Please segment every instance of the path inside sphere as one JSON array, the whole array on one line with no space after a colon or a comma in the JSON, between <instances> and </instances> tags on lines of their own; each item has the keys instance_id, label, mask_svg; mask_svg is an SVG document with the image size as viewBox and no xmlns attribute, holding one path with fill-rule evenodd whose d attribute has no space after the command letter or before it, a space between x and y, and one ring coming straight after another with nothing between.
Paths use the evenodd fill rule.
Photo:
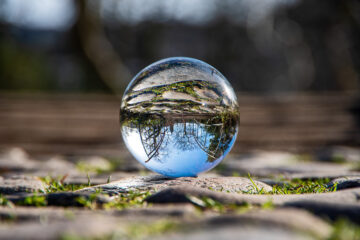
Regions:
<instances>
[{"instance_id":1,"label":"path inside sphere","mask_svg":"<svg viewBox=\"0 0 360 240\"><path fill-rule=\"evenodd\" d=\"M192 112L197 113L201 112L206 113L210 113L221 112L227 109L235 110L237 103L230 99L223 91L220 86L210 82L201 80L188 80L169 84L148 87L139 91L128 91L123 100L123 104L122 108L136 112L144 112L149 111L156 112L161 112L168 113L166 112L180 113L181 108L185 112Z\"/></svg>"}]
</instances>

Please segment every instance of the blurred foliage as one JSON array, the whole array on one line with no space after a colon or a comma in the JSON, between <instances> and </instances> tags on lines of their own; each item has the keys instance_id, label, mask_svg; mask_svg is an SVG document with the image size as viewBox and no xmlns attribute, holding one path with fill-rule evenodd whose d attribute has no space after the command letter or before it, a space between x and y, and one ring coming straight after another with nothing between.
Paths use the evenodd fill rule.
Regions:
<instances>
[{"instance_id":1,"label":"blurred foliage","mask_svg":"<svg viewBox=\"0 0 360 240\"><path fill-rule=\"evenodd\" d=\"M47 65L45 56L29 49L19 46L14 42L13 42L8 39L0 39L0 75L3 80L4 81L0 81L0 88L15 89L29 89L44 90L53 88L50 78L49 66Z\"/></svg>"},{"instance_id":2,"label":"blurred foliage","mask_svg":"<svg viewBox=\"0 0 360 240\"><path fill-rule=\"evenodd\" d=\"M269 93L288 91L358 91L360 84L360 3L355 0L336 1L289 0L283 1L210 0L152 1L136 0L109 1L91 0L65 0L43 1L35 0L30 3L26 0L10 1L0 1L0 90L31 90L111 92L121 93L134 74L147 65L162 58L174 56L187 56L204 60L220 70L230 81L236 90Z\"/></svg>"}]
</instances>

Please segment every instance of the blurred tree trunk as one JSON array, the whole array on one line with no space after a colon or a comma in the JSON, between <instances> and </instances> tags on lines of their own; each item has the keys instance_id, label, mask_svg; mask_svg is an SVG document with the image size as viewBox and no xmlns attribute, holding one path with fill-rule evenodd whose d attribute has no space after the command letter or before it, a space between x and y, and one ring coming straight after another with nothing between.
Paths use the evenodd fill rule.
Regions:
<instances>
[{"instance_id":1,"label":"blurred tree trunk","mask_svg":"<svg viewBox=\"0 0 360 240\"><path fill-rule=\"evenodd\" d=\"M121 94L130 80L130 73L107 38L105 34L100 15L100 1L96 0L95 1L75 0L74 2L78 11L78 17L74 27L78 39L79 37L80 46L87 58L95 69L102 81L116 94Z\"/></svg>"}]
</instances>

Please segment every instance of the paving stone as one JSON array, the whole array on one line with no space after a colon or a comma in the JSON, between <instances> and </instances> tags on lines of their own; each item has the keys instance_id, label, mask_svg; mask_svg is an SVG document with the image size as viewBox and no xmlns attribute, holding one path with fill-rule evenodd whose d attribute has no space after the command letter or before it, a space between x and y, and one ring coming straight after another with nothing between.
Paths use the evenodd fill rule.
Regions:
<instances>
[{"instance_id":1,"label":"paving stone","mask_svg":"<svg viewBox=\"0 0 360 240\"><path fill-rule=\"evenodd\" d=\"M235 172L241 174L245 174L249 173L254 174L257 176L266 176L274 173L268 171L274 168L274 172L278 167L291 166L297 163L295 155L289 153L283 152L271 152L255 151L250 153L238 155L231 155L224 160L221 167L225 173L231 174Z\"/></svg>"},{"instance_id":2,"label":"paving stone","mask_svg":"<svg viewBox=\"0 0 360 240\"><path fill-rule=\"evenodd\" d=\"M42 219L55 220L63 219L69 216L69 214L73 215L76 210L73 209L69 210L63 208L47 207L34 207L28 206L24 207L20 206L17 206L13 208L5 207L0 206L0 220L7 221L19 222L30 221L34 222L35 221L41 221Z\"/></svg>"},{"instance_id":3,"label":"paving stone","mask_svg":"<svg viewBox=\"0 0 360 240\"><path fill-rule=\"evenodd\" d=\"M193 222L187 231L186 230L165 235L156 239L315 239L328 238L331 233L331 227L327 223L320 219L303 210L289 209L280 209L276 210L258 210L236 215L229 215L212 217L198 224Z\"/></svg>"},{"instance_id":4,"label":"paving stone","mask_svg":"<svg viewBox=\"0 0 360 240\"><path fill-rule=\"evenodd\" d=\"M64 184L85 185L87 185L90 177L90 184L93 185L97 185L104 184L108 183L108 180L112 181L118 179L130 177L131 177L135 175L133 173L123 172L108 172L110 173L94 174L89 174L89 179L88 177L85 173L77 175L70 175L64 179Z\"/></svg>"},{"instance_id":5,"label":"paving stone","mask_svg":"<svg viewBox=\"0 0 360 240\"><path fill-rule=\"evenodd\" d=\"M303 194L271 195L229 193L217 192L206 189L204 189L193 187L170 187L154 194L148 197L146 201L153 203L178 203L193 202L189 196L199 197L197 198L207 197L211 198L221 203L228 204L236 204L241 205L245 203L248 203L256 205L260 205L270 201L276 206L281 206L286 203L298 201L305 201L322 202L350 204L359 202L360 188L349 189L337 192L314 194Z\"/></svg>"},{"instance_id":6,"label":"paving stone","mask_svg":"<svg viewBox=\"0 0 360 240\"><path fill-rule=\"evenodd\" d=\"M360 172L358 171L347 171L329 172L325 172L320 170L320 171L305 172L301 173L288 174L286 175L286 179L290 179L288 180L295 179L307 180L326 179L333 179L347 177L360 177Z\"/></svg>"},{"instance_id":7,"label":"paving stone","mask_svg":"<svg viewBox=\"0 0 360 240\"><path fill-rule=\"evenodd\" d=\"M213 226L212 228L204 229L193 229L190 231L183 233L174 233L168 234L161 236L157 236L150 239L162 240L164 239L181 240L185 239L190 240L216 240L220 239L225 240L244 239L249 240L286 240L290 239L295 240L313 240L318 239L310 235L294 231L288 229L284 229L280 227L268 226L251 225L247 223L242 224L244 225L237 226L235 225L219 227Z\"/></svg>"},{"instance_id":8,"label":"paving stone","mask_svg":"<svg viewBox=\"0 0 360 240\"><path fill-rule=\"evenodd\" d=\"M328 187L333 187L336 183L336 186L337 190L341 190L351 188L356 188L360 187L360 176L358 177L345 177L333 179L332 181L328 183Z\"/></svg>"},{"instance_id":9,"label":"paving stone","mask_svg":"<svg viewBox=\"0 0 360 240\"><path fill-rule=\"evenodd\" d=\"M55 156L48 159L41 161L36 161L36 169L32 169L35 171L45 171L50 175L62 175L69 174L67 175L73 174L77 174L79 173L74 164L68 161L63 158L58 156Z\"/></svg>"},{"instance_id":10,"label":"paving stone","mask_svg":"<svg viewBox=\"0 0 360 240\"><path fill-rule=\"evenodd\" d=\"M229 225L234 224L239 226L243 224L250 223L263 226L261 227L268 226L281 227L284 229L295 230L300 231L305 233L309 233L320 238L324 238L328 237L331 233L331 226L323 220L304 210L287 208L288 209L259 210L249 211L241 214L231 215L224 215L211 218L206 222L213 226Z\"/></svg>"},{"instance_id":11,"label":"paving stone","mask_svg":"<svg viewBox=\"0 0 360 240\"><path fill-rule=\"evenodd\" d=\"M224 204L234 204L241 205L247 203L256 205L260 205L270 201L277 207L295 207L309 210L318 215L325 216L335 220L346 217L355 222L360 223L360 203L359 199L360 193L360 188L349 189L337 192L314 194L300 194L278 195L260 195L238 194L215 192L204 189L198 189L186 187L169 188L159 192L147 198L147 201L151 203L168 203L172 202L177 203L191 203L198 204L193 201L192 197L202 198L206 196Z\"/></svg>"},{"instance_id":12,"label":"paving stone","mask_svg":"<svg viewBox=\"0 0 360 240\"><path fill-rule=\"evenodd\" d=\"M335 162L354 162L352 163L360 162L360 151L358 148L354 148L342 146L334 146L330 147L327 147L320 150L316 153L317 158L322 161Z\"/></svg>"},{"instance_id":13,"label":"paving stone","mask_svg":"<svg viewBox=\"0 0 360 240\"><path fill-rule=\"evenodd\" d=\"M182 218L187 219L191 219L193 220L199 217L198 211L192 204L188 204L157 204L149 206L145 208L130 208L119 211L113 211L112 214L114 216L127 216L127 218L132 217L136 217L143 216L147 218L154 217L161 217L181 219Z\"/></svg>"},{"instance_id":14,"label":"paving stone","mask_svg":"<svg viewBox=\"0 0 360 240\"><path fill-rule=\"evenodd\" d=\"M288 179L292 179L296 178L305 179L334 178L345 176L360 176L360 172L352 171L351 165L319 162L310 162L298 161L296 156L292 154L283 152L259 152L261 151L248 154L228 157L223 163L219 171L225 175L231 175L235 173L242 175L246 175L249 173L254 176L261 177L269 177L281 175Z\"/></svg>"},{"instance_id":15,"label":"paving stone","mask_svg":"<svg viewBox=\"0 0 360 240\"><path fill-rule=\"evenodd\" d=\"M58 156L54 156L49 158L38 161L31 159L25 151L20 148L12 148L0 154L0 172L7 175L12 175L12 174L21 172L24 176L27 172L37 176L48 175L62 175L79 174L74 164Z\"/></svg>"},{"instance_id":16,"label":"paving stone","mask_svg":"<svg viewBox=\"0 0 360 240\"><path fill-rule=\"evenodd\" d=\"M81 160L77 161L77 165L83 168L88 171L96 171L94 172L101 171L108 171L112 170L112 165L109 160L99 156L89 156L91 157L82 158Z\"/></svg>"},{"instance_id":17,"label":"paving stone","mask_svg":"<svg viewBox=\"0 0 360 240\"><path fill-rule=\"evenodd\" d=\"M51 220L51 221L71 219L80 216L88 216L100 214L106 216L111 216L128 220L131 219L135 219L144 221L148 218L151 222L155 218L162 218L189 219L194 219L199 217L197 209L191 204L173 204L165 205L167 204L154 205L138 208L130 208L119 210L113 210L109 209L103 210L92 210L85 208L63 208L51 206L44 207L22 206L17 206L14 208L4 207L0 206L0 220L9 220L15 222L37 221L38 222L44 219Z\"/></svg>"},{"instance_id":18,"label":"paving stone","mask_svg":"<svg viewBox=\"0 0 360 240\"><path fill-rule=\"evenodd\" d=\"M254 222L262 225L274 225L283 226L290 229L297 230L308 233L310 233L320 238L325 238L330 235L332 230L330 225L326 222L318 217L315 216L307 211L300 209L284 208L280 208L282 209L264 210L263 209L252 211L246 212L242 214L233 216L221 216L217 217L212 220L214 224L219 223L225 224L226 222L231 223L235 223L240 224L244 222Z\"/></svg>"},{"instance_id":19,"label":"paving stone","mask_svg":"<svg viewBox=\"0 0 360 240\"><path fill-rule=\"evenodd\" d=\"M71 206L75 206L82 207L83 205L79 203L79 198L83 198L86 200L91 200L99 204L109 203L112 199L110 197L103 195L99 195L93 196L89 193L69 192L60 192L58 193L40 194L36 194L36 196L44 196L48 206L65 206L63 207ZM10 196L6 198L15 204L23 202L25 199L35 195L29 194L24 194L26 195L16 196Z\"/></svg>"},{"instance_id":20,"label":"paving stone","mask_svg":"<svg viewBox=\"0 0 360 240\"><path fill-rule=\"evenodd\" d=\"M34 168L36 164L35 162L31 160L26 152L20 148L12 148L0 154L0 172L17 171L26 171Z\"/></svg>"},{"instance_id":21,"label":"paving stone","mask_svg":"<svg viewBox=\"0 0 360 240\"><path fill-rule=\"evenodd\" d=\"M67 158L70 162L75 163L78 165L94 169L97 169L101 171L106 171L111 170L119 172L137 172L146 170L146 168L137 161L136 161L129 151L123 150L120 155L113 155L115 156L110 155L106 158L102 156L98 155L80 156L75 156Z\"/></svg>"},{"instance_id":22,"label":"paving stone","mask_svg":"<svg viewBox=\"0 0 360 240\"><path fill-rule=\"evenodd\" d=\"M149 176L141 177L137 176L123 179L106 184L96 186L79 190L79 192L93 192L100 188L104 193L112 194L116 194L130 191L134 190L149 191L158 191L166 188L170 186L188 186L206 189L210 188L216 191L229 192L233 192L248 191L254 188L253 184L249 179L240 177L204 177L202 176L194 178L190 177L176 178L168 178L163 176L157 175L153 175ZM259 189L263 189L266 191L270 191L272 188L267 184L255 181L255 183Z\"/></svg>"},{"instance_id":23,"label":"paving stone","mask_svg":"<svg viewBox=\"0 0 360 240\"><path fill-rule=\"evenodd\" d=\"M16 175L9 178L0 178L0 193L3 194L13 194L31 192L41 191L45 191L45 186L44 184L39 178L19 175L17 177Z\"/></svg>"},{"instance_id":24,"label":"paving stone","mask_svg":"<svg viewBox=\"0 0 360 240\"><path fill-rule=\"evenodd\" d=\"M0 239L17 239L21 240L26 239L74 239L74 236L80 236L86 238L100 238L112 233L119 225L115 218L106 216L106 217L99 215L86 215L84 216L79 216L73 219L69 218L63 221L50 221L45 218L44 217L41 223L33 222L29 222L14 224L0 224Z\"/></svg>"},{"instance_id":25,"label":"paving stone","mask_svg":"<svg viewBox=\"0 0 360 240\"><path fill-rule=\"evenodd\" d=\"M305 209L319 216L323 216L334 221L341 219L349 219L355 223L360 224L360 202L358 201L355 203L345 203L338 201L330 202L322 201L324 200L318 201L309 201L302 200L298 201L295 201L284 203L284 206L288 206L288 207Z\"/></svg>"}]
</instances>

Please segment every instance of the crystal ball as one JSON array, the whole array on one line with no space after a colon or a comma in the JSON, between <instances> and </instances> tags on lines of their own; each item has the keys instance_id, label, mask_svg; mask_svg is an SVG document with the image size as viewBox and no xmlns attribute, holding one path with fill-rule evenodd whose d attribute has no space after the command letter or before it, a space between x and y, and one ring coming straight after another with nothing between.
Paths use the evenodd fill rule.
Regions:
<instances>
[{"instance_id":1,"label":"crystal ball","mask_svg":"<svg viewBox=\"0 0 360 240\"><path fill-rule=\"evenodd\" d=\"M132 80L126 89L122 99L120 110L120 127L124 142L131 154L143 165L150 170L169 177L177 177L196 176L200 173L211 169L221 162L231 149L235 142L238 130L239 114L237 99L232 87L225 77L215 68L204 62L196 59L183 57L174 57L161 60L150 65L139 72Z\"/></svg>"}]
</instances>

